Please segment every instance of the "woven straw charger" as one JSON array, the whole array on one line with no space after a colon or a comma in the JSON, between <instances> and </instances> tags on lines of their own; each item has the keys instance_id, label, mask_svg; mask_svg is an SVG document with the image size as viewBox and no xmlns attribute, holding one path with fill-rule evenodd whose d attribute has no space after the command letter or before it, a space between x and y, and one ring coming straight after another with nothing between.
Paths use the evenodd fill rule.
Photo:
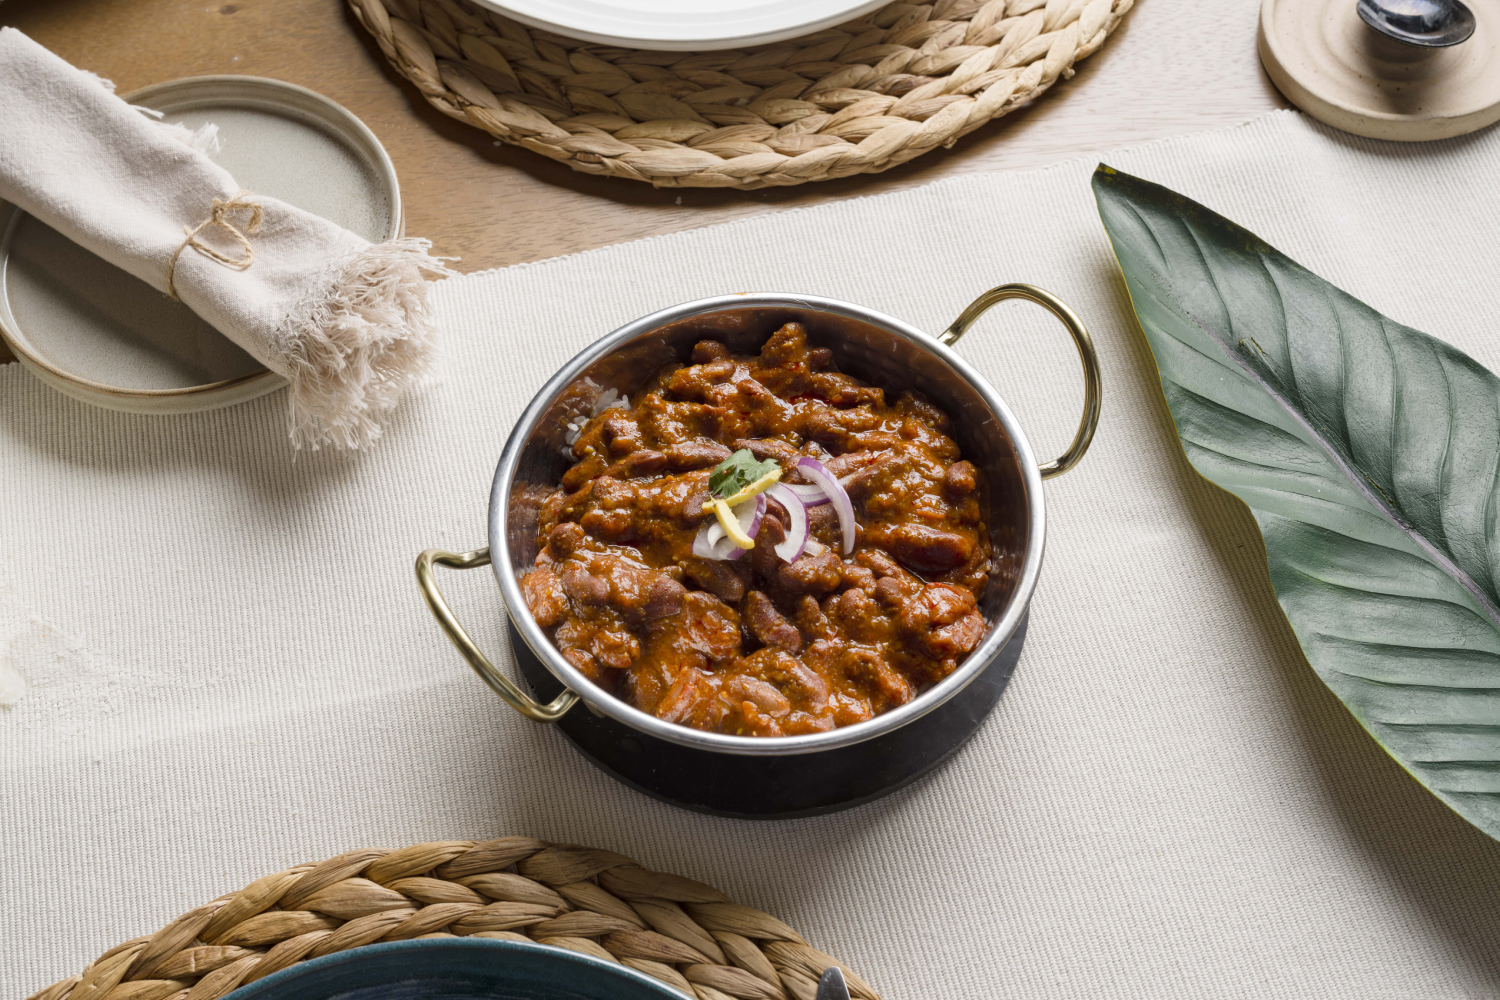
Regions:
<instances>
[{"instance_id":1,"label":"woven straw charger","mask_svg":"<svg viewBox=\"0 0 1500 1000\"><path fill-rule=\"evenodd\" d=\"M484 842L454 841L421 844L399 850L354 850L315 865L301 865L256 880L246 887L190 911L153 934L128 941L100 955L85 971L34 994L31 1000L212 1000L298 962L378 942L435 937L470 936L542 943L621 963L661 980L694 1000L814 1000L818 977L831 965L841 966L855 1000L879 1000L878 994L847 967L808 945L796 931L770 914L731 902L716 889L680 876L654 872L617 853L521 837L508 837Z\"/></svg>"},{"instance_id":2,"label":"woven straw charger","mask_svg":"<svg viewBox=\"0 0 1500 1000\"><path fill-rule=\"evenodd\" d=\"M610 48L531 29L460 0L348 0L359 22L369 30L393 67L441 112L586 173L648 181L655 185L754 189L884 171L956 139L1034 99L1100 47L1134 0L936 0L930 3L893 3L860 20L801 38L748 49L691 54Z\"/></svg>"}]
</instances>

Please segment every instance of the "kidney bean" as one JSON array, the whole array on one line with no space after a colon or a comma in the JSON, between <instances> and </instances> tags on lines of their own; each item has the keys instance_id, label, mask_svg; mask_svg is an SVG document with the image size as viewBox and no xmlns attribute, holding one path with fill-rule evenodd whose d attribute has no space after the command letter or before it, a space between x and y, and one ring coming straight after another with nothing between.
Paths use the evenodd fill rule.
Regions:
<instances>
[{"instance_id":1,"label":"kidney bean","mask_svg":"<svg viewBox=\"0 0 1500 1000\"><path fill-rule=\"evenodd\" d=\"M763 578L774 579L782 562L779 556L775 553L774 548L785 540L785 530L781 521L769 513L763 517L758 533L754 538L755 546L748 555L754 570Z\"/></svg>"},{"instance_id":2,"label":"kidney bean","mask_svg":"<svg viewBox=\"0 0 1500 1000\"><path fill-rule=\"evenodd\" d=\"M944 479L944 487L948 494L956 498L961 498L973 492L976 487L976 470L972 463L965 460L954 463L948 467Z\"/></svg>"},{"instance_id":3,"label":"kidney bean","mask_svg":"<svg viewBox=\"0 0 1500 1000\"><path fill-rule=\"evenodd\" d=\"M733 446L734 450L749 450L759 461L774 460L780 464L784 472L790 471L799 456L797 451L789 442L772 438L748 438L734 441Z\"/></svg>"},{"instance_id":4,"label":"kidney bean","mask_svg":"<svg viewBox=\"0 0 1500 1000\"><path fill-rule=\"evenodd\" d=\"M879 457L876 453L865 451L855 451L825 459L823 463L835 477L840 478L874 461Z\"/></svg>"},{"instance_id":5,"label":"kidney bean","mask_svg":"<svg viewBox=\"0 0 1500 1000\"><path fill-rule=\"evenodd\" d=\"M875 588L875 596L885 607L896 607L903 603L906 598L919 589L919 585L909 577L897 576L883 576L877 582Z\"/></svg>"},{"instance_id":6,"label":"kidney bean","mask_svg":"<svg viewBox=\"0 0 1500 1000\"><path fill-rule=\"evenodd\" d=\"M815 536L831 535L839 530L839 521L837 512L831 502L817 506L808 508L809 532Z\"/></svg>"},{"instance_id":7,"label":"kidney bean","mask_svg":"<svg viewBox=\"0 0 1500 1000\"><path fill-rule=\"evenodd\" d=\"M591 456L580 461L568 469L563 475L561 481L563 488L570 492L575 491L596 477L602 474L606 467L604 461L596 456Z\"/></svg>"},{"instance_id":8,"label":"kidney bean","mask_svg":"<svg viewBox=\"0 0 1500 1000\"><path fill-rule=\"evenodd\" d=\"M569 598L581 605L588 607L596 607L604 605L608 600L610 590L607 582L592 574L576 560L568 560L562 564L559 574L563 588Z\"/></svg>"},{"instance_id":9,"label":"kidney bean","mask_svg":"<svg viewBox=\"0 0 1500 1000\"><path fill-rule=\"evenodd\" d=\"M774 395L769 388L753 377L744 377L736 383L736 390L743 400L753 405L775 399Z\"/></svg>"},{"instance_id":10,"label":"kidney bean","mask_svg":"<svg viewBox=\"0 0 1500 1000\"><path fill-rule=\"evenodd\" d=\"M780 614L766 594L760 591L752 591L747 594L743 608L743 617L754 635L765 645L778 647L793 653L799 652L802 645L801 636L797 629Z\"/></svg>"},{"instance_id":11,"label":"kidney bean","mask_svg":"<svg viewBox=\"0 0 1500 1000\"><path fill-rule=\"evenodd\" d=\"M878 577L893 576L904 576L908 574L887 553L880 549L866 548L856 553L854 558L857 563L871 569Z\"/></svg>"},{"instance_id":12,"label":"kidney bean","mask_svg":"<svg viewBox=\"0 0 1500 1000\"><path fill-rule=\"evenodd\" d=\"M843 563L842 568L842 581L845 585L862 590L868 594L875 594L877 589L877 583L874 573L867 568L854 563Z\"/></svg>"},{"instance_id":13,"label":"kidney bean","mask_svg":"<svg viewBox=\"0 0 1500 1000\"><path fill-rule=\"evenodd\" d=\"M667 465L667 456L660 451L644 449L631 452L622 462L631 476L653 475L662 471Z\"/></svg>"},{"instance_id":14,"label":"kidney bean","mask_svg":"<svg viewBox=\"0 0 1500 1000\"><path fill-rule=\"evenodd\" d=\"M827 681L804 664L795 660L787 667L791 686L795 686L808 708L814 711L820 711L827 706L830 696L830 689Z\"/></svg>"},{"instance_id":15,"label":"kidney bean","mask_svg":"<svg viewBox=\"0 0 1500 1000\"><path fill-rule=\"evenodd\" d=\"M674 373L669 380L667 387L670 391L686 399L712 403L717 397L713 387L729 380L734 373L736 366L730 359L718 359L708 363L683 368Z\"/></svg>"},{"instance_id":16,"label":"kidney bean","mask_svg":"<svg viewBox=\"0 0 1500 1000\"><path fill-rule=\"evenodd\" d=\"M567 598L557 574L550 567L539 566L520 579L522 594L538 625L544 628L555 626L563 620L568 608Z\"/></svg>"},{"instance_id":17,"label":"kidney bean","mask_svg":"<svg viewBox=\"0 0 1500 1000\"><path fill-rule=\"evenodd\" d=\"M689 591L684 597L682 610L670 637L672 647L699 653L715 663L733 655L739 650L741 640L740 619L736 611L712 595L701 591Z\"/></svg>"},{"instance_id":18,"label":"kidney bean","mask_svg":"<svg viewBox=\"0 0 1500 1000\"><path fill-rule=\"evenodd\" d=\"M595 633L590 650L596 659L607 666L622 670L629 668L631 664L640 654L640 643L631 633L622 630L618 631L600 629Z\"/></svg>"},{"instance_id":19,"label":"kidney bean","mask_svg":"<svg viewBox=\"0 0 1500 1000\"><path fill-rule=\"evenodd\" d=\"M976 610L967 614L952 624L933 631L926 643L927 648L935 656L949 657L944 663L954 663L954 658L972 651L982 639L987 629L986 621Z\"/></svg>"},{"instance_id":20,"label":"kidney bean","mask_svg":"<svg viewBox=\"0 0 1500 1000\"><path fill-rule=\"evenodd\" d=\"M731 455L730 450L722 444L705 438L668 445L663 449L667 462L675 472L715 466Z\"/></svg>"},{"instance_id":21,"label":"kidney bean","mask_svg":"<svg viewBox=\"0 0 1500 1000\"><path fill-rule=\"evenodd\" d=\"M673 512L675 516L689 527L699 525L704 519L715 516L704 510L704 506L711 499L711 495L707 489L703 488L689 493L679 509Z\"/></svg>"},{"instance_id":22,"label":"kidney bean","mask_svg":"<svg viewBox=\"0 0 1500 1000\"><path fill-rule=\"evenodd\" d=\"M561 522L554 526L548 534L547 546L554 559L560 560L568 558L583 545L586 535L583 528L575 522Z\"/></svg>"},{"instance_id":23,"label":"kidney bean","mask_svg":"<svg viewBox=\"0 0 1500 1000\"><path fill-rule=\"evenodd\" d=\"M876 487L882 474L897 464L899 460L895 453L886 453L874 461L863 466L853 473L844 484L845 490L853 501L857 502L863 499L872 488Z\"/></svg>"},{"instance_id":24,"label":"kidney bean","mask_svg":"<svg viewBox=\"0 0 1500 1000\"><path fill-rule=\"evenodd\" d=\"M632 541L635 537L635 515L632 509L591 509L581 517L580 524L586 531L612 543L623 544Z\"/></svg>"},{"instance_id":25,"label":"kidney bean","mask_svg":"<svg viewBox=\"0 0 1500 1000\"><path fill-rule=\"evenodd\" d=\"M839 597L838 612L840 617L851 620L856 620L861 616L869 612L869 596L858 590L847 590Z\"/></svg>"},{"instance_id":26,"label":"kidney bean","mask_svg":"<svg viewBox=\"0 0 1500 1000\"><path fill-rule=\"evenodd\" d=\"M973 554L974 544L971 538L959 533L920 524L902 524L885 533L888 547L900 561L921 572L941 572L965 565Z\"/></svg>"},{"instance_id":27,"label":"kidney bean","mask_svg":"<svg viewBox=\"0 0 1500 1000\"><path fill-rule=\"evenodd\" d=\"M899 436L882 430L869 430L852 434L848 443L850 447L860 450L882 451L895 448L900 444Z\"/></svg>"},{"instance_id":28,"label":"kidney bean","mask_svg":"<svg viewBox=\"0 0 1500 1000\"><path fill-rule=\"evenodd\" d=\"M898 397L896 405L897 409L911 414L940 433L947 434L951 432L951 420L947 414L931 403L925 395L913 390L902 391Z\"/></svg>"},{"instance_id":29,"label":"kidney bean","mask_svg":"<svg viewBox=\"0 0 1500 1000\"><path fill-rule=\"evenodd\" d=\"M900 606L898 622L903 632L918 641L929 654L939 659L958 656L970 651L978 644L986 629L984 619L978 612L974 596L967 589L944 583L934 583L907 597Z\"/></svg>"},{"instance_id":30,"label":"kidney bean","mask_svg":"<svg viewBox=\"0 0 1500 1000\"><path fill-rule=\"evenodd\" d=\"M759 360L761 365L781 367L795 364L804 358L806 353L806 329L801 323L789 322L777 329L761 347Z\"/></svg>"},{"instance_id":31,"label":"kidney bean","mask_svg":"<svg viewBox=\"0 0 1500 1000\"><path fill-rule=\"evenodd\" d=\"M842 658L844 670L850 675L864 678L872 682L890 706L899 706L911 701L915 694L910 684L899 674L895 672L882 656L870 649L855 647L844 651Z\"/></svg>"},{"instance_id":32,"label":"kidney bean","mask_svg":"<svg viewBox=\"0 0 1500 1000\"><path fill-rule=\"evenodd\" d=\"M684 573L696 584L724 601L737 604L744 597L745 589L744 582L734 568L728 562L716 560L703 560L695 558L683 562Z\"/></svg>"},{"instance_id":33,"label":"kidney bean","mask_svg":"<svg viewBox=\"0 0 1500 1000\"><path fill-rule=\"evenodd\" d=\"M837 589L843 581L843 564L841 559L831 551L815 556L805 554L794 563L781 565L775 577L783 588L794 593L825 594Z\"/></svg>"},{"instance_id":34,"label":"kidney bean","mask_svg":"<svg viewBox=\"0 0 1500 1000\"><path fill-rule=\"evenodd\" d=\"M613 455L625 455L642 446L642 438L640 428L634 419L621 415L611 415L605 419L601 427L601 436Z\"/></svg>"},{"instance_id":35,"label":"kidney bean","mask_svg":"<svg viewBox=\"0 0 1500 1000\"><path fill-rule=\"evenodd\" d=\"M643 616L647 621L675 614L681 610L686 589L683 585L670 577L663 574L654 577L645 589L644 600L642 607Z\"/></svg>"},{"instance_id":36,"label":"kidney bean","mask_svg":"<svg viewBox=\"0 0 1500 1000\"><path fill-rule=\"evenodd\" d=\"M597 662L589 653L581 649L572 648L562 651L562 654L573 666L590 679L597 679L602 673Z\"/></svg>"},{"instance_id":37,"label":"kidney bean","mask_svg":"<svg viewBox=\"0 0 1500 1000\"><path fill-rule=\"evenodd\" d=\"M809 594L804 594L797 603L795 621L799 631L805 636L810 636L816 639L826 638L830 635L831 627L827 618L823 613L816 598Z\"/></svg>"},{"instance_id":38,"label":"kidney bean","mask_svg":"<svg viewBox=\"0 0 1500 1000\"><path fill-rule=\"evenodd\" d=\"M773 685L763 680L743 675L738 675L731 678L722 687L727 693L741 701L751 701L760 711L777 718L787 715L791 709L791 702Z\"/></svg>"},{"instance_id":39,"label":"kidney bean","mask_svg":"<svg viewBox=\"0 0 1500 1000\"><path fill-rule=\"evenodd\" d=\"M708 729L715 728L726 711L719 701L716 689L705 674L693 668L686 668L679 674L655 708L654 714L665 721Z\"/></svg>"},{"instance_id":40,"label":"kidney bean","mask_svg":"<svg viewBox=\"0 0 1500 1000\"><path fill-rule=\"evenodd\" d=\"M802 431L806 436L835 451L845 451L851 432L839 419L839 413L835 411L820 410L808 415L804 421ZM830 471L833 471L833 465L824 463L829 465ZM835 476L843 474L835 471Z\"/></svg>"},{"instance_id":41,"label":"kidney bean","mask_svg":"<svg viewBox=\"0 0 1500 1000\"><path fill-rule=\"evenodd\" d=\"M716 360L729 358L730 353L724 344L717 341L705 339L697 342L692 351L692 361L696 364L705 364Z\"/></svg>"}]
</instances>

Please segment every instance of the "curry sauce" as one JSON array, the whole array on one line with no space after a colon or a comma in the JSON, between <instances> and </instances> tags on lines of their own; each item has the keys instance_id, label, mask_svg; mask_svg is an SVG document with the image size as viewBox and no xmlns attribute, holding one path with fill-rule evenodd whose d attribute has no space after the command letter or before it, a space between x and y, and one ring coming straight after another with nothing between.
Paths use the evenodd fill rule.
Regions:
<instances>
[{"instance_id":1,"label":"curry sauce","mask_svg":"<svg viewBox=\"0 0 1500 1000\"><path fill-rule=\"evenodd\" d=\"M606 409L590 418L571 447L575 462L542 507L537 565L520 580L530 610L565 658L591 680L641 710L675 724L746 736L797 735L858 723L907 702L951 672L980 642L987 626L976 605L988 585L992 554L974 466L961 458L947 415L913 392L888 393L833 370L831 351L809 346L803 326L790 322L771 336L757 356L736 356L712 339L696 343L690 363L667 366L631 397L635 405ZM808 508L811 548L789 565L774 552L791 522L785 508L770 500L751 549L736 561L695 557L693 540L705 520L711 470L740 448L779 463L787 483L799 483L797 459L815 457L840 479L856 510L858 529L852 553L841 555L841 528L832 503Z\"/></svg>"}]
</instances>

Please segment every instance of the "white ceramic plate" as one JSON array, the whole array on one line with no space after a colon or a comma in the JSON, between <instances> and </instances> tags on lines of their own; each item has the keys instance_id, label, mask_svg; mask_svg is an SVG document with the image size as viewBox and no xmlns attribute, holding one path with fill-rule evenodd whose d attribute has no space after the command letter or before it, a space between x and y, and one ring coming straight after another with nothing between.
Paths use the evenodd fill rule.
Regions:
<instances>
[{"instance_id":1,"label":"white ceramic plate","mask_svg":"<svg viewBox=\"0 0 1500 1000\"><path fill-rule=\"evenodd\" d=\"M277 389L285 383L188 309L68 240L34 218L0 202L0 333L23 365L58 391L98 406L138 413L183 413L233 405ZM312 91L279 81L243 76L213 76L170 81L125 96L130 102L165 112L166 119L195 128L206 122L218 123L222 149L214 158L249 190L266 193L330 219L375 243L396 237L402 230L400 198L393 166L374 134L347 110Z\"/></svg>"},{"instance_id":2,"label":"white ceramic plate","mask_svg":"<svg viewBox=\"0 0 1500 1000\"><path fill-rule=\"evenodd\" d=\"M890 0L670 0L477 0L480 4L533 27L592 42L651 50L704 51L759 45L813 33L844 22L886 5Z\"/></svg>"}]
</instances>

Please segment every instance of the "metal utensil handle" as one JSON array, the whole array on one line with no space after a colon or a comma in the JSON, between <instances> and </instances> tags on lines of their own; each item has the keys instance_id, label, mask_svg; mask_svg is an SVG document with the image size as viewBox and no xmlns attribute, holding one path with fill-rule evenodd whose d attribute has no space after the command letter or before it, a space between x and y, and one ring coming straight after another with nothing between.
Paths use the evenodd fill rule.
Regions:
<instances>
[{"instance_id":1,"label":"metal utensil handle","mask_svg":"<svg viewBox=\"0 0 1500 1000\"><path fill-rule=\"evenodd\" d=\"M975 299L937 340L948 346L956 344L978 318L996 304L1007 299L1020 298L1042 305L1067 327L1076 345L1084 371L1085 387L1084 410L1074 439L1064 454L1052 461L1040 465L1039 470L1043 479L1060 475L1068 471L1080 461L1090 446L1098 424L1102 400L1102 384L1097 354L1091 336L1082 321L1072 309L1050 292L1030 284L1012 283L993 288Z\"/></svg>"},{"instance_id":2,"label":"metal utensil handle","mask_svg":"<svg viewBox=\"0 0 1500 1000\"><path fill-rule=\"evenodd\" d=\"M819 981L814 1000L850 1000L850 993L844 976L840 967L836 965L832 965L825 970Z\"/></svg>"},{"instance_id":3,"label":"metal utensil handle","mask_svg":"<svg viewBox=\"0 0 1500 1000\"><path fill-rule=\"evenodd\" d=\"M556 722L580 699L576 693L566 690L549 704L539 703L521 690L516 684L499 672L472 640L457 620L438 588L433 570L434 563L457 569L471 569L489 565L491 561L489 548L458 554L436 549L424 550L417 558L415 569L419 587L430 610L452 643L486 684L511 707L531 719L543 722Z\"/></svg>"}]
</instances>

